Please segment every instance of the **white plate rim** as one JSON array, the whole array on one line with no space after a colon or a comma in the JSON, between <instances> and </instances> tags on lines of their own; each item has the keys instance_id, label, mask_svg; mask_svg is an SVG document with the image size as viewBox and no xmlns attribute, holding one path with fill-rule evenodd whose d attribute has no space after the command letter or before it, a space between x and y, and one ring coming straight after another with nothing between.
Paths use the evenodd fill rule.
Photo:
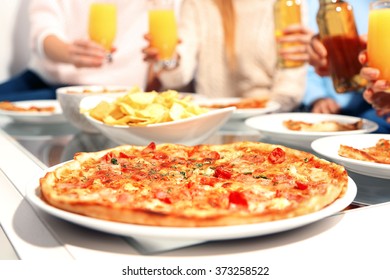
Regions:
<instances>
[{"instance_id":1,"label":"white plate rim","mask_svg":"<svg viewBox=\"0 0 390 280\"><path fill-rule=\"evenodd\" d=\"M34 185L27 187L26 191L27 199L34 205L45 212L63 220L85 227L108 233L113 234L136 238L151 238L175 240L195 241L207 241L233 239L260 236L286 231L307 225L336 214L344 209L352 203L357 193L357 187L354 181L348 177L348 187L344 196L338 199L328 206L314 213L287 219L269 222L243 225L214 227L191 227L187 228L177 227L169 227L147 226L121 223L103 220L85 216L73 213L53 207L42 200L39 195L39 188Z\"/></svg>"},{"instance_id":2,"label":"white plate rim","mask_svg":"<svg viewBox=\"0 0 390 280\"><path fill-rule=\"evenodd\" d=\"M365 147L371 146L371 144L377 141L381 138L390 139L390 134L362 134L360 135L349 135L331 136L320 138L315 140L311 143L311 147L315 152L340 164L345 165L346 168L357 173L365 175L370 176L386 179L390 179L390 164L386 164L370 162L342 157L338 155L338 149L340 144L348 145L356 148ZM373 142L367 145L363 144L358 145L355 143L366 143L368 138ZM324 151L324 147L332 148L331 153ZM330 147L327 145L333 145L334 142L334 146ZM348 141L354 141L352 143Z\"/></svg>"}]
</instances>

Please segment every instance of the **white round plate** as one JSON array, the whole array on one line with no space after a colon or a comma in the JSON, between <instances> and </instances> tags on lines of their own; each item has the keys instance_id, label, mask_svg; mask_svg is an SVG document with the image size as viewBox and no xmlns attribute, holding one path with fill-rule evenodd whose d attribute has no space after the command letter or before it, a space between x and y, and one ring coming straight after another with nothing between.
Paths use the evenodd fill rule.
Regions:
<instances>
[{"instance_id":1,"label":"white round plate","mask_svg":"<svg viewBox=\"0 0 390 280\"><path fill-rule=\"evenodd\" d=\"M390 179L390 164L375 163L352 159L339 156L338 151L341 144L353 147L359 149L374 146L380 138L390 139L390 134L365 134L363 135L354 135L332 136L315 140L311 145L312 149L317 153L342 165L349 170L359 174L386 179Z\"/></svg>"},{"instance_id":2,"label":"white round plate","mask_svg":"<svg viewBox=\"0 0 390 280\"><path fill-rule=\"evenodd\" d=\"M346 194L322 210L309 214L293 218L269 222L232 226L208 227L191 227L187 228L179 227L169 227L147 226L121 223L103 220L89 217L65 211L54 207L46 203L40 196L39 190L34 184L26 190L28 200L33 204L42 210L52 215L70 222L93 229L113 234L136 238L143 238L160 239L182 241L201 241L222 240L260 236L285 231L296 228L315 222L339 212L346 208L354 199L357 192L357 188L355 183L350 177Z\"/></svg>"},{"instance_id":3,"label":"white round plate","mask_svg":"<svg viewBox=\"0 0 390 280\"><path fill-rule=\"evenodd\" d=\"M368 133L377 130L378 126L376 123L369 120L363 119L363 126L360 130L327 132L317 132L295 131L290 130L283 125L283 122L289 120L303 121L313 123L324 121L336 121L346 123L353 123L359 121L361 118L349 116L332 114L299 113L277 113L266 115L253 117L246 120L245 124L250 127L259 130L263 136L265 136L277 141L291 145L305 148L310 147L311 142L322 137L334 135L344 135Z\"/></svg>"},{"instance_id":4,"label":"white round plate","mask_svg":"<svg viewBox=\"0 0 390 280\"><path fill-rule=\"evenodd\" d=\"M246 119L250 117L261 115L274 112L280 108L280 104L274 101L269 101L266 107L262 108L244 109L238 109L234 112L230 118L232 120L241 120ZM233 104L239 102L242 98L210 98L200 97L193 100L200 105L206 106L217 105L226 105Z\"/></svg>"},{"instance_id":5,"label":"white round plate","mask_svg":"<svg viewBox=\"0 0 390 280\"><path fill-rule=\"evenodd\" d=\"M66 120L64 116L60 105L57 100L33 100L29 101L21 101L11 102L16 106L18 106L27 108L31 106L43 107L54 106L55 110L52 112L23 112L3 110L0 109L0 114L8 117L17 122L34 123L54 123L65 122Z\"/></svg>"}]
</instances>

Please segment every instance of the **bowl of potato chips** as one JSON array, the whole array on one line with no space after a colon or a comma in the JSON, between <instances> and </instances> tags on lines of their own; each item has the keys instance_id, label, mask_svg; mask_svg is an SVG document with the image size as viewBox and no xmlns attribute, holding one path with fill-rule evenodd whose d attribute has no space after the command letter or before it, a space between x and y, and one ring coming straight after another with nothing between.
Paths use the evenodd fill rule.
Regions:
<instances>
[{"instance_id":1,"label":"bowl of potato chips","mask_svg":"<svg viewBox=\"0 0 390 280\"><path fill-rule=\"evenodd\" d=\"M100 133L100 131L94 126L90 124L83 114L80 114L79 107L80 102L84 97L91 96L106 94L124 94L132 90L137 91L140 89L137 87L133 87L117 86L113 85L109 86L97 86L71 86L58 88L56 92L56 97L60 105L62 110L65 117L72 125L81 130L85 132L92 133Z\"/></svg>"},{"instance_id":2,"label":"bowl of potato chips","mask_svg":"<svg viewBox=\"0 0 390 280\"><path fill-rule=\"evenodd\" d=\"M130 92L124 95L114 96L103 95L86 97L80 101L80 111L84 114L88 121L110 139L119 144L142 145L146 145L151 142L160 143L171 143L189 145L195 145L200 144L208 138L220 128L230 117L236 108L234 107L212 110L200 106L195 103L190 95L184 95L172 90L161 92Z\"/></svg>"}]
</instances>

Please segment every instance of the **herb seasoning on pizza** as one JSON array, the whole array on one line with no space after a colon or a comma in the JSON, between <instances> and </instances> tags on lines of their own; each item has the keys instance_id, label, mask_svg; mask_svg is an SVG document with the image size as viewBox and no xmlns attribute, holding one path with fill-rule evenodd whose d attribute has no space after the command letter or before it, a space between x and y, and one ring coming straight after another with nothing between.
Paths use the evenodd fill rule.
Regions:
<instances>
[{"instance_id":1,"label":"herb seasoning on pizza","mask_svg":"<svg viewBox=\"0 0 390 280\"><path fill-rule=\"evenodd\" d=\"M332 203L345 193L348 181L347 173L343 167L319 158L309 153L281 146L256 142L239 142L234 144L186 146L175 144L150 144L146 147L134 146L120 146L112 149L91 153L77 153L72 161L63 164L40 179L40 188L43 199L53 206L72 212L92 217L119 222L158 226L189 227L220 226L266 222L299 216L317 211Z\"/></svg>"}]
</instances>

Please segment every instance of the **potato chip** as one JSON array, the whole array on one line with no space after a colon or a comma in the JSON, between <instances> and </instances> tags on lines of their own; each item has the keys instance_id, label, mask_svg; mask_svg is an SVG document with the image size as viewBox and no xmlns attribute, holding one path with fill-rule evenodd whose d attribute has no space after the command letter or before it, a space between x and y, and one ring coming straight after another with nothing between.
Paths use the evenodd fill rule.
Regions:
<instances>
[{"instance_id":1,"label":"potato chip","mask_svg":"<svg viewBox=\"0 0 390 280\"><path fill-rule=\"evenodd\" d=\"M132 116L136 114L136 110L130 105L124 102L118 102L117 104L120 108L123 113L127 115L131 115Z\"/></svg>"},{"instance_id":2,"label":"potato chip","mask_svg":"<svg viewBox=\"0 0 390 280\"><path fill-rule=\"evenodd\" d=\"M182 97L177 91L170 90L159 93L154 91L150 92L141 92L138 88L134 88L123 96L119 97L111 103L104 101L100 102L95 108L88 110L90 116L107 124L112 125L131 125L142 126L150 124L174 121L202 114L209 110L199 106L192 102L191 96Z\"/></svg>"},{"instance_id":3,"label":"potato chip","mask_svg":"<svg viewBox=\"0 0 390 280\"><path fill-rule=\"evenodd\" d=\"M111 111L111 104L105 101L101 101L97 106L90 110L89 111L90 116L100 121L102 121L104 117L105 117L107 112Z\"/></svg>"},{"instance_id":4,"label":"potato chip","mask_svg":"<svg viewBox=\"0 0 390 280\"><path fill-rule=\"evenodd\" d=\"M156 99L157 93L153 92L140 92L136 93L127 95L131 101L130 105L136 105L133 107L139 107L141 108L147 105L154 103L155 99Z\"/></svg>"},{"instance_id":5,"label":"potato chip","mask_svg":"<svg viewBox=\"0 0 390 280\"><path fill-rule=\"evenodd\" d=\"M185 107L178 103L174 103L171 108L169 112L169 114L172 120L178 120L182 119L186 117L186 111Z\"/></svg>"}]
</instances>

